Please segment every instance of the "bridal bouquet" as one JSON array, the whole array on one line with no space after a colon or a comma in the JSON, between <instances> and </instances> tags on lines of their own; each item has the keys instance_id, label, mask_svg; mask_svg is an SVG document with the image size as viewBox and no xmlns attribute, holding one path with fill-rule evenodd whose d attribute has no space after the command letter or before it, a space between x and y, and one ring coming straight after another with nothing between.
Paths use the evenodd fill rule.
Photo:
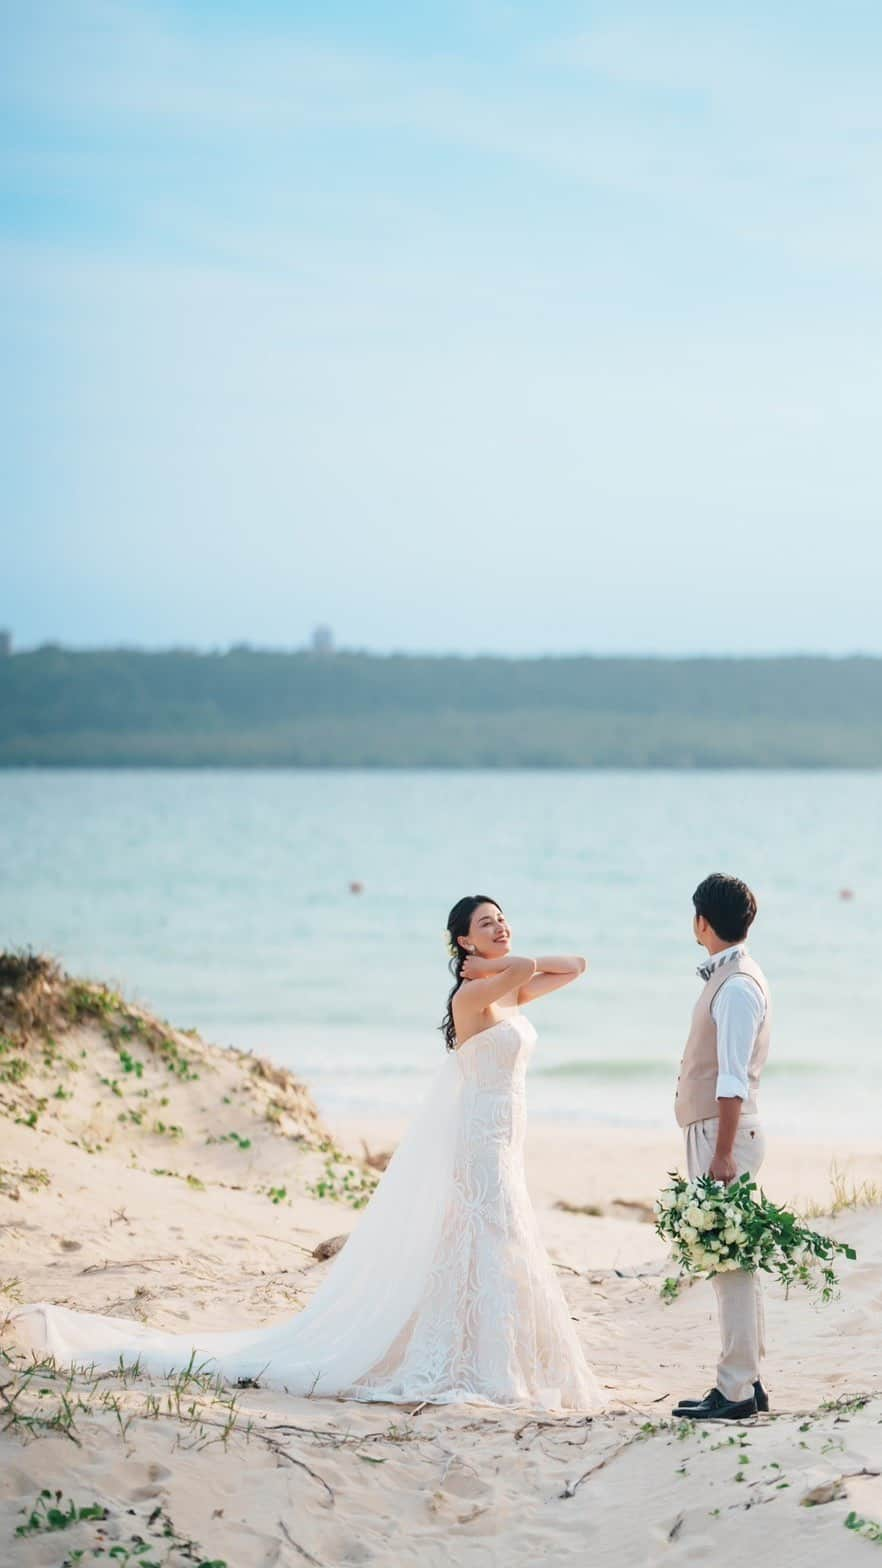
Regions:
<instances>
[{"instance_id":1,"label":"bridal bouquet","mask_svg":"<svg viewBox=\"0 0 882 1568\"><path fill-rule=\"evenodd\" d=\"M657 1233L672 1242L674 1258L684 1276L708 1276L730 1270L767 1271L788 1287L797 1282L818 1293L825 1303L837 1293L838 1281L832 1262L839 1255L853 1260L857 1255L851 1246L809 1229L797 1215L772 1203L747 1174L727 1186L706 1175L690 1182L677 1173L670 1173L671 1179L655 1203ZM662 1289L662 1295L671 1300L679 1290L679 1279L667 1279Z\"/></svg>"}]
</instances>

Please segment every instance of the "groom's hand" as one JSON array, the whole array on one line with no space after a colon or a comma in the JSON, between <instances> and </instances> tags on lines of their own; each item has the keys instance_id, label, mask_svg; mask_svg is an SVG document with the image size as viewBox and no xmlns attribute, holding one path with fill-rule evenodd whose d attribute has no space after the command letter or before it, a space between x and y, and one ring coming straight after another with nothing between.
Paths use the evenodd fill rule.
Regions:
<instances>
[{"instance_id":1,"label":"groom's hand","mask_svg":"<svg viewBox=\"0 0 882 1568\"><path fill-rule=\"evenodd\" d=\"M736 1179L737 1172L736 1165L732 1154L715 1151L709 1167L708 1173L712 1179L723 1182L726 1186Z\"/></svg>"}]
</instances>

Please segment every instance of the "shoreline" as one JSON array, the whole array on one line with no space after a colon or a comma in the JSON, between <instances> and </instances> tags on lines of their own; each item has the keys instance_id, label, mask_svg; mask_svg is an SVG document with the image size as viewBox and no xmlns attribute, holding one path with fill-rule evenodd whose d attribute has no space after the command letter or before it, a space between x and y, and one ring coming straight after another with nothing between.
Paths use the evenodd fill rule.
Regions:
<instances>
[{"instance_id":1,"label":"shoreline","mask_svg":"<svg viewBox=\"0 0 882 1568\"><path fill-rule=\"evenodd\" d=\"M674 1128L673 1103L679 1055L675 1050L645 1078L637 1071L623 1075L565 1075L531 1066L527 1081L527 1127L543 1126L596 1135L637 1132L659 1140ZM856 1106L850 1088L853 1073L820 1072L807 1077L802 1069L779 1063L763 1093L759 1112L769 1139L796 1143L843 1144L872 1148L878 1146L877 1116L869 1096L861 1096ZM353 1124L359 1120L402 1126L416 1113L431 1085L440 1057L404 1071L385 1064L373 1079L363 1063L353 1066L348 1056L334 1069L334 1041L320 1060L315 1045L304 1062L286 1041L282 1050L268 1040L267 1049L306 1077L321 1113L329 1123Z\"/></svg>"}]
</instances>

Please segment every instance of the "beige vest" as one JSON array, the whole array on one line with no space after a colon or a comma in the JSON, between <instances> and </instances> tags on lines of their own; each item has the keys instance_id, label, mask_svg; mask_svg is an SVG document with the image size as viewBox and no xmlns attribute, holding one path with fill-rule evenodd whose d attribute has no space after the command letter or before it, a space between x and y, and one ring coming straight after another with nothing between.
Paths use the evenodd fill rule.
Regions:
<instances>
[{"instance_id":1,"label":"beige vest","mask_svg":"<svg viewBox=\"0 0 882 1568\"><path fill-rule=\"evenodd\" d=\"M755 1042L748 1069L749 1096L742 1108L742 1114L756 1114L760 1075L768 1055L770 1039L771 1009L767 982L760 968L747 952L741 951L715 969L700 996L694 1010L691 1028L682 1059L675 1098L675 1114L679 1125L685 1127L695 1122L720 1115L716 1095L716 1082L718 1074L717 1031L710 1007L719 990L735 974L746 974L759 985L766 999L766 1013Z\"/></svg>"}]
</instances>

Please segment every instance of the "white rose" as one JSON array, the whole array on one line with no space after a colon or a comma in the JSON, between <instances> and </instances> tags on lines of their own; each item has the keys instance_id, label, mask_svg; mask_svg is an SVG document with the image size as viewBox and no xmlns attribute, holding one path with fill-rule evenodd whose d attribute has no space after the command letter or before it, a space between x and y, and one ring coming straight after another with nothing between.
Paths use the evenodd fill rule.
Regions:
<instances>
[{"instance_id":1,"label":"white rose","mask_svg":"<svg viewBox=\"0 0 882 1568\"><path fill-rule=\"evenodd\" d=\"M702 1227L703 1221L702 1211L697 1204L693 1203L685 1210L685 1218L689 1225L697 1229Z\"/></svg>"},{"instance_id":2,"label":"white rose","mask_svg":"<svg viewBox=\"0 0 882 1568\"><path fill-rule=\"evenodd\" d=\"M697 1240L698 1232L694 1227L684 1222L680 1228L680 1235L682 1239L688 1243L692 1243Z\"/></svg>"}]
</instances>

